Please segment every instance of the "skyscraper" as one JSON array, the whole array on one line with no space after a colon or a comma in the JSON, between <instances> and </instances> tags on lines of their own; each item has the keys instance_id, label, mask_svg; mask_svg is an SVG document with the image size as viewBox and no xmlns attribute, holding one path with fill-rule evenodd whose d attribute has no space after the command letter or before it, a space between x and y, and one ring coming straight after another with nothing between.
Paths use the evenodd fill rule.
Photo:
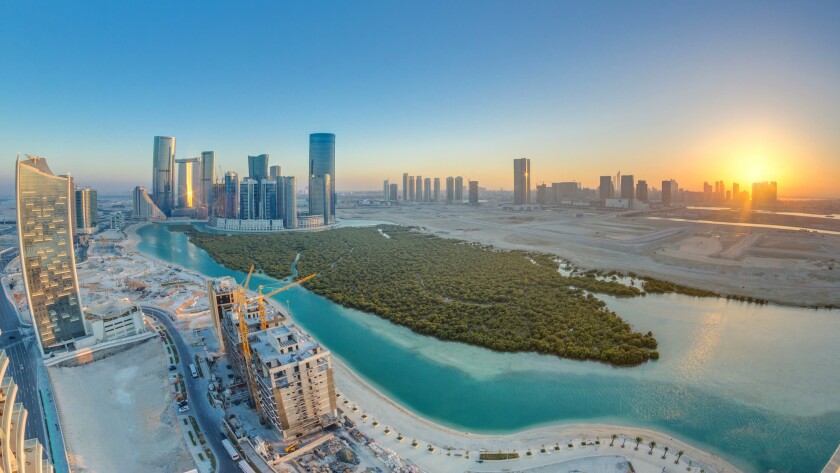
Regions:
<instances>
[{"instance_id":1,"label":"skyscraper","mask_svg":"<svg viewBox=\"0 0 840 473\"><path fill-rule=\"evenodd\" d=\"M440 178L435 177L437 178L434 178L434 188L433 201L436 202L440 202L441 192L441 185Z\"/></svg>"},{"instance_id":2,"label":"skyscraper","mask_svg":"<svg viewBox=\"0 0 840 473\"><path fill-rule=\"evenodd\" d=\"M402 198L403 202L407 202L408 200L408 185L409 177L408 173L404 173L403 176Z\"/></svg>"},{"instance_id":3,"label":"skyscraper","mask_svg":"<svg viewBox=\"0 0 840 473\"><path fill-rule=\"evenodd\" d=\"M279 212L279 218L283 219L284 228L289 229L297 228L298 224L297 211L296 178L292 176L286 177L281 176L277 178L278 186L277 196Z\"/></svg>"},{"instance_id":4,"label":"skyscraper","mask_svg":"<svg viewBox=\"0 0 840 473\"><path fill-rule=\"evenodd\" d=\"M200 187L201 191L200 200L202 207L206 209L207 216L212 215L215 203L214 200L213 186L216 182L215 169L215 151L204 151L201 155L201 183Z\"/></svg>"},{"instance_id":5,"label":"skyscraper","mask_svg":"<svg viewBox=\"0 0 840 473\"><path fill-rule=\"evenodd\" d=\"M635 184L633 175L624 175L620 177L621 187L621 199L631 200L634 199L635 193Z\"/></svg>"},{"instance_id":6,"label":"skyscraper","mask_svg":"<svg viewBox=\"0 0 840 473\"><path fill-rule=\"evenodd\" d=\"M388 202L389 198L389 193L390 189L389 180L385 179L383 185L383 200Z\"/></svg>"},{"instance_id":7,"label":"skyscraper","mask_svg":"<svg viewBox=\"0 0 840 473\"><path fill-rule=\"evenodd\" d=\"M410 202L414 202L416 193L415 190L415 184L416 186L415 177L413 176L409 176L408 183L408 201Z\"/></svg>"},{"instance_id":8,"label":"skyscraper","mask_svg":"<svg viewBox=\"0 0 840 473\"><path fill-rule=\"evenodd\" d=\"M175 137L157 136L154 138L153 163L152 199L158 207L166 216L170 216L175 204L175 177L174 173L175 161Z\"/></svg>"},{"instance_id":9,"label":"skyscraper","mask_svg":"<svg viewBox=\"0 0 840 473\"><path fill-rule=\"evenodd\" d=\"M599 200L613 199L615 190L614 189L613 181L611 176L600 176L599 193Z\"/></svg>"},{"instance_id":10,"label":"skyscraper","mask_svg":"<svg viewBox=\"0 0 840 473\"><path fill-rule=\"evenodd\" d=\"M427 202L431 201L431 179L429 178L424 178L424 191L423 195L424 197L424 201Z\"/></svg>"},{"instance_id":11,"label":"skyscraper","mask_svg":"<svg viewBox=\"0 0 840 473\"><path fill-rule=\"evenodd\" d=\"M468 198L469 204L474 205L478 205L478 181L469 181L468 184L469 185Z\"/></svg>"},{"instance_id":12,"label":"skyscraper","mask_svg":"<svg viewBox=\"0 0 840 473\"><path fill-rule=\"evenodd\" d=\"M239 186L239 218L242 220L253 220L259 218L259 200L260 188L259 184L255 179L249 178L245 178L240 181Z\"/></svg>"},{"instance_id":13,"label":"skyscraper","mask_svg":"<svg viewBox=\"0 0 840 473\"><path fill-rule=\"evenodd\" d=\"M260 194L259 187L262 180L269 177L269 154L261 154L254 156L248 156L248 161L249 173L248 177L256 182L256 194L254 198L254 216L249 217L249 219L256 219L259 212L260 206Z\"/></svg>"},{"instance_id":14,"label":"skyscraper","mask_svg":"<svg viewBox=\"0 0 840 473\"><path fill-rule=\"evenodd\" d=\"M648 201L648 188L647 184L645 180L639 180L636 185L636 192L635 198L640 201L647 203Z\"/></svg>"},{"instance_id":15,"label":"skyscraper","mask_svg":"<svg viewBox=\"0 0 840 473\"><path fill-rule=\"evenodd\" d=\"M269 165L269 154L261 154L254 156L248 156L249 177L259 182L264 179L269 177L268 169Z\"/></svg>"},{"instance_id":16,"label":"skyscraper","mask_svg":"<svg viewBox=\"0 0 840 473\"><path fill-rule=\"evenodd\" d=\"M27 159L21 162L18 156L16 171L16 186L18 234L22 269L28 305L38 333L37 341L43 354L85 335L75 263L71 199L73 192L69 178L53 175L44 158L27 155Z\"/></svg>"},{"instance_id":17,"label":"skyscraper","mask_svg":"<svg viewBox=\"0 0 840 473\"><path fill-rule=\"evenodd\" d=\"M322 177L310 178L309 197L309 215L322 215L324 218L324 224L328 224L333 215L331 208L330 190L331 186L331 177L328 173Z\"/></svg>"},{"instance_id":18,"label":"skyscraper","mask_svg":"<svg viewBox=\"0 0 840 473\"><path fill-rule=\"evenodd\" d=\"M258 218L266 220L277 219L277 180L267 178L262 180L259 184Z\"/></svg>"},{"instance_id":19,"label":"skyscraper","mask_svg":"<svg viewBox=\"0 0 840 473\"><path fill-rule=\"evenodd\" d=\"M662 195L661 199L663 207L668 207L672 206L673 202L673 195L672 182L669 180L662 180L662 189L661 191Z\"/></svg>"},{"instance_id":20,"label":"skyscraper","mask_svg":"<svg viewBox=\"0 0 840 473\"><path fill-rule=\"evenodd\" d=\"M530 159L524 158L519 159L514 159L514 205L528 205L531 203L530 194Z\"/></svg>"},{"instance_id":21,"label":"skyscraper","mask_svg":"<svg viewBox=\"0 0 840 473\"><path fill-rule=\"evenodd\" d=\"M397 202L398 200L398 185L396 184L390 184L390 198L389 200L393 202Z\"/></svg>"},{"instance_id":22,"label":"skyscraper","mask_svg":"<svg viewBox=\"0 0 840 473\"><path fill-rule=\"evenodd\" d=\"M454 201L459 204L463 203L463 192L464 190L463 179L460 175L454 178Z\"/></svg>"},{"instance_id":23,"label":"skyscraper","mask_svg":"<svg viewBox=\"0 0 840 473\"><path fill-rule=\"evenodd\" d=\"M453 177L446 177L446 203L451 205L454 201L454 188L455 186Z\"/></svg>"},{"instance_id":24,"label":"skyscraper","mask_svg":"<svg viewBox=\"0 0 840 473\"><path fill-rule=\"evenodd\" d=\"M269 169L269 175L271 179L276 179L282 176L281 171L281 166L279 165L271 165Z\"/></svg>"},{"instance_id":25,"label":"skyscraper","mask_svg":"<svg viewBox=\"0 0 840 473\"><path fill-rule=\"evenodd\" d=\"M230 219L239 219L240 201L240 182L237 173L229 170L225 175L224 188L225 200L224 209L224 217Z\"/></svg>"},{"instance_id":26,"label":"skyscraper","mask_svg":"<svg viewBox=\"0 0 840 473\"><path fill-rule=\"evenodd\" d=\"M75 227L77 232L86 233L92 233L98 224L98 215L97 208L98 206L97 191L86 187L86 188L75 190Z\"/></svg>"},{"instance_id":27,"label":"skyscraper","mask_svg":"<svg viewBox=\"0 0 840 473\"><path fill-rule=\"evenodd\" d=\"M178 208L185 209L189 209L193 208L194 190L194 181L195 173L193 167L197 162L197 159L185 159L183 160L177 160L178 166Z\"/></svg>"},{"instance_id":28,"label":"skyscraper","mask_svg":"<svg viewBox=\"0 0 840 473\"><path fill-rule=\"evenodd\" d=\"M314 133L310 134L309 151L309 173L310 179L317 178L325 179L329 183L328 196L328 217L324 223L330 224L335 222L335 209L337 202L335 191L335 135L331 133ZM310 193L312 186L310 183Z\"/></svg>"},{"instance_id":29,"label":"skyscraper","mask_svg":"<svg viewBox=\"0 0 840 473\"><path fill-rule=\"evenodd\" d=\"M423 202L423 180L422 176L416 176L415 181L415 201L419 202Z\"/></svg>"}]
</instances>

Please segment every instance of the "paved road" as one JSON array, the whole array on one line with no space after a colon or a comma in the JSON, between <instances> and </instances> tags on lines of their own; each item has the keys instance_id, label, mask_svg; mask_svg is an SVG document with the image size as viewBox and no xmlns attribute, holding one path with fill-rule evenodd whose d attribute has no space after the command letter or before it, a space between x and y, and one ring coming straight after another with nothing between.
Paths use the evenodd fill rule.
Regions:
<instances>
[{"instance_id":1,"label":"paved road","mask_svg":"<svg viewBox=\"0 0 840 473\"><path fill-rule=\"evenodd\" d=\"M204 387L194 382L192 377L186 374L190 373L189 364L194 362L192 352L177 330L166 312L160 309L143 305L142 309L144 313L153 317L165 325L176 346L179 354L182 371L185 375L185 383L187 387L189 398L190 412L196 419L207 441L217 460L217 466L216 471L220 473L235 472L240 471L238 467L227 454L221 442L221 428L220 421L210 405Z\"/></svg>"},{"instance_id":2,"label":"paved road","mask_svg":"<svg viewBox=\"0 0 840 473\"><path fill-rule=\"evenodd\" d=\"M3 333L0 337L0 349L5 351L10 360L8 372L12 375L18 387L17 402L21 402L28 411L25 432L25 438L37 438L45 448L49 452L49 445L44 426L43 415L38 389L38 381L39 365L42 361L33 335L24 336L14 308L0 291L0 329Z\"/></svg>"}]
</instances>

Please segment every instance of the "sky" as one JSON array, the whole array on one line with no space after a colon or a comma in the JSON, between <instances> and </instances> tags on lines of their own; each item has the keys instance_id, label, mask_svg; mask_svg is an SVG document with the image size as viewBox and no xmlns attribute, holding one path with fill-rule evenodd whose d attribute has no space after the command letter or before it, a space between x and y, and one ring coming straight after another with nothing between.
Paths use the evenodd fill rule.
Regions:
<instances>
[{"instance_id":1,"label":"sky","mask_svg":"<svg viewBox=\"0 0 840 473\"><path fill-rule=\"evenodd\" d=\"M746 2L574 2L526 1L243 2L172 1L116 2L5 2L0 17L0 159L0 194L12 193L16 153L46 156L54 172L72 172L77 182L106 192L127 192L136 185L151 186L153 136L176 136L178 159L214 150L221 169L247 174L247 155L264 153L303 183L308 170L308 133L335 132L337 190L380 190L384 178L401 184L402 172L429 177L462 176L490 189L513 188L513 158L531 158L532 184L575 180L596 188L599 175L631 174L658 187L661 180L675 178L683 188L700 190L704 181L747 182L776 179L781 196L840 197L840 2L776 1Z\"/></svg>"}]
</instances>

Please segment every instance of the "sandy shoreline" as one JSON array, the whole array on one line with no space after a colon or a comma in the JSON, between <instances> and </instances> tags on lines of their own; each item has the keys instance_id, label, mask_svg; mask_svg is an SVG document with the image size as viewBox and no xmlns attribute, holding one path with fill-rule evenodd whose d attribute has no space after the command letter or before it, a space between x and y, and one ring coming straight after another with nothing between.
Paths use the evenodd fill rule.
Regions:
<instances>
[{"instance_id":1,"label":"sandy shoreline","mask_svg":"<svg viewBox=\"0 0 840 473\"><path fill-rule=\"evenodd\" d=\"M659 448L667 445L670 449L669 459L679 450L685 450L685 458L692 458L697 471L705 466L707 472L718 471L741 472L738 468L718 456L696 448L667 434L647 429L596 423L566 423L560 422L504 434L478 434L460 431L444 426L411 411L388 397L354 372L333 353L334 374L337 391L349 401L348 406L339 401L339 407L350 414L350 407L356 405L359 409L359 415L364 412L380 424L379 435L387 437L383 432L384 426L389 426L392 432L402 433L407 439L415 439L423 445L429 443L443 449L448 447L476 452L482 450L518 450L539 449L541 445L552 446L582 439L593 441L598 437L604 447L609 443L612 434L617 434L631 439L640 436L644 439L640 451L649 441L655 441ZM125 248L135 250L140 238L135 231L145 224L130 226L124 230L127 236ZM176 266L200 277L204 276L191 270L146 254L141 255L146 258L168 265ZM634 441L628 439L625 454L629 455L633 450ZM377 433L365 431L376 439ZM616 446L621 442L622 437L618 438Z\"/></svg>"}]
</instances>

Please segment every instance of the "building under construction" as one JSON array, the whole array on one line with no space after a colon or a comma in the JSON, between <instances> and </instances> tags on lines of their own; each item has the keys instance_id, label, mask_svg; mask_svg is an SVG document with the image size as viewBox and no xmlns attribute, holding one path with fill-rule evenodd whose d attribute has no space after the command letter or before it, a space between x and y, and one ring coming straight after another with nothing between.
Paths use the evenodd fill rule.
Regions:
<instances>
[{"instance_id":1,"label":"building under construction","mask_svg":"<svg viewBox=\"0 0 840 473\"><path fill-rule=\"evenodd\" d=\"M313 275L263 295L261 287L257 296L247 298L247 286L251 273L241 286L233 278L227 277L208 281L207 286L214 327L221 348L225 353L233 371L247 385L261 421L272 423L288 439L315 432L337 420L337 408L330 352L308 336L299 331L293 324L285 324L286 318L263 302L267 297L311 279Z\"/></svg>"}]
</instances>

